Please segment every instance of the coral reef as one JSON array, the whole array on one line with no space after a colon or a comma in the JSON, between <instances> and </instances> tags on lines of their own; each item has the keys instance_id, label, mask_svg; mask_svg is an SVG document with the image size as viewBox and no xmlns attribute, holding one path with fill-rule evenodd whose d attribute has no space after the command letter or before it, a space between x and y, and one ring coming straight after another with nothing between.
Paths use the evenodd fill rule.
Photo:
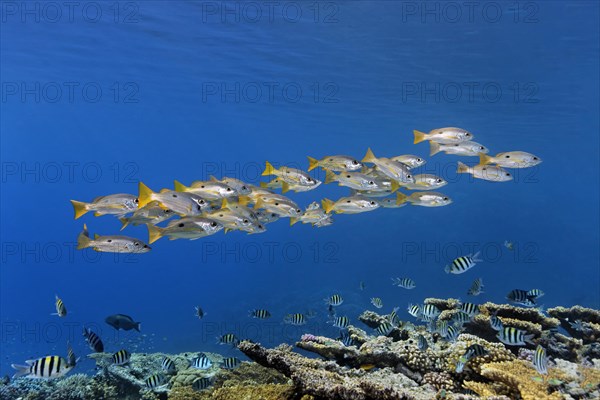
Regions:
<instances>
[{"instance_id":1,"label":"coral reef","mask_svg":"<svg viewBox=\"0 0 600 400\"><path fill-rule=\"evenodd\" d=\"M134 353L126 367L110 364L111 353L91 354L99 369L95 376L76 374L53 380L37 380L24 378L0 380L0 400L81 400L85 399L166 400L350 400L455 399L522 400L585 399L600 398L600 344L595 340L598 311L579 307L551 309L549 318L538 310L490 303L479 305L479 314L464 324L461 334L451 340L444 339L438 331L398 320L386 336L377 327L390 321L390 316L366 310L359 319L373 330L370 334L355 326L348 326L343 340L308 333L299 337L296 348L315 354L321 358L303 356L287 344L270 349L249 341L239 343L238 348L254 362L243 362L233 369L222 368L223 357L217 354L205 353L212 362L212 366L204 370L190 368L190 361L199 353L184 353L175 355ZM533 333L535 343L545 347L549 357L547 374L541 376L532 365L534 346L507 346L499 341L489 323L490 315L495 314L507 325ZM168 384L151 390L145 387L145 378L160 371L164 356L171 357L177 369L166 376ZM441 310L439 320L450 321L460 308L459 300L427 299L425 304L433 304ZM476 356L464 358L468 348L482 348ZM559 325L579 337L572 337L556 332ZM209 379L200 387L194 383L201 378Z\"/></svg>"}]
</instances>

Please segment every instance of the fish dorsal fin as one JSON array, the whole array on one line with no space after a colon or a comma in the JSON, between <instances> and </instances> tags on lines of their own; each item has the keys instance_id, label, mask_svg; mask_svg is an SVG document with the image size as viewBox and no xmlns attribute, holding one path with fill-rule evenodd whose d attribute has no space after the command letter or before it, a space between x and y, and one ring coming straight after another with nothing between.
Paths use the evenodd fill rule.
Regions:
<instances>
[{"instance_id":1,"label":"fish dorsal fin","mask_svg":"<svg viewBox=\"0 0 600 400\"><path fill-rule=\"evenodd\" d=\"M97 239L101 236L100 235L96 233L95 235L94 233L94 239L97 240L99 240Z\"/></svg>"},{"instance_id":2,"label":"fish dorsal fin","mask_svg":"<svg viewBox=\"0 0 600 400\"><path fill-rule=\"evenodd\" d=\"M215 178L212 174L209 179L210 179L211 182L219 182L219 181L216 177Z\"/></svg>"},{"instance_id":3,"label":"fish dorsal fin","mask_svg":"<svg viewBox=\"0 0 600 400\"><path fill-rule=\"evenodd\" d=\"M164 188L160 190L159 193L165 193L170 191L170 189Z\"/></svg>"}]
</instances>

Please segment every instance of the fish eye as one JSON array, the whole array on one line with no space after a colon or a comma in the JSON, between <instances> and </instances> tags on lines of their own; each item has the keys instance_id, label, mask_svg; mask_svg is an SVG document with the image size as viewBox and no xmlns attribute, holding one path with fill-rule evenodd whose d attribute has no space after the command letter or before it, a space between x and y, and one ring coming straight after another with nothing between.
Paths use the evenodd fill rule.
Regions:
<instances>
[{"instance_id":1,"label":"fish eye","mask_svg":"<svg viewBox=\"0 0 600 400\"><path fill-rule=\"evenodd\" d=\"M505 158L510 158L510 155L505 155Z\"/></svg>"},{"instance_id":2,"label":"fish eye","mask_svg":"<svg viewBox=\"0 0 600 400\"><path fill-rule=\"evenodd\" d=\"M135 247L136 246L139 246L141 244L138 242L134 242Z\"/></svg>"},{"instance_id":3,"label":"fish eye","mask_svg":"<svg viewBox=\"0 0 600 400\"><path fill-rule=\"evenodd\" d=\"M374 182L373 181L369 181L368 184L370 185L374 185Z\"/></svg>"},{"instance_id":4,"label":"fish eye","mask_svg":"<svg viewBox=\"0 0 600 400\"><path fill-rule=\"evenodd\" d=\"M134 201L135 203L139 203L139 199L137 198L135 198ZM536 159L535 157L534 159Z\"/></svg>"},{"instance_id":5,"label":"fish eye","mask_svg":"<svg viewBox=\"0 0 600 400\"><path fill-rule=\"evenodd\" d=\"M448 197L444 197L443 200L446 201L450 199Z\"/></svg>"},{"instance_id":6,"label":"fish eye","mask_svg":"<svg viewBox=\"0 0 600 400\"><path fill-rule=\"evenodd\" d=\"M112 242L112 239L108 239L107 241L108 243Z\"/></svg>"},{"instance_id":7,"label":"fish eye","mask_svg":"<svg viewBox=\"0 0 600 400\"><path fill-rule=\"evenodd\" d=\"M412 178L412 175L407 175L407 178L410 179Z\"/></svg>"},{"instance_id":8,"label":"fish eye","mask_svg":"<svg viewBox=\"0 0 600 400\"><path fill-rule=\"evenodd\" d=\"M437 179L436 180L437 183L441 183L442 181L443 180L439 178Z\"/></svg>"},{"instance_id":9,"label":"fish eye","mask_svg":"<svg viewBox=\"0 0 600 400\"><path fill-rule=\"evenodd\" d=\"M358 161L356 160L352 160L352 164L355 165L359 164L358 163Z\"/></svg>"},{"instance_id":10,"label":"fish eye","mask_svg":"<svg viewBox=\"0 0 600 400\"><path fill-rule=\"evenodd\" d=\"M244 223L246 224L250 222L249 221L248 219L244 219L243 222Z\"/></svg>"},{"instance_id":11,"label":"fish eye","mask_svg":"<svg viewBox=\"0 0 600 400\"><path fill-rule=\"evenodd\" d=\"M481 169L484 171L485 171L488 169L485 167Z\"/></svg>"},{"instance_id":12,"label":"fish eye","mask_svg":"<svg viewBox=\"0 0 600 400\"><path fill-rule=\"evenodd\" d=\"M273 214L272 212L271 217L275 217L278 215L274 213Z\"/></svg>"},{"instance_id":13,"label":"fish eye","mask_svg":"<svg viewBox=\"0 0 600 400\"><path fill-rule=\"evenodd\" d=\"M245 185L240 188L245 191L246 190L248 189Z\"/></svg>"},{"instance_id":14,"label":"fish eye","mask_svg":"<svg viewBox=\"0 0 600 400\"><path fill-rule=\"evenodd\" d=\"M205 204L205 200L204 199L200 199L199 201L198 199L198 203L202 205Z\"/></svg>"},{"instance_id":15,"label":"fish eye","mask_svg":"<svg viewBox=\"0 0 600 400\"><path fill-rule=\"evenodd\" d=\"M346 178L351 178L351 175L346 175Z\"/></svg>"},{"instance_id":16,"label":"fish eye","mask_svg":"<svg viewBox=\"0 0 600 400\"><path fill-rule=\"evenodd\" d=\"M217 223L213 221L214 222L211 222L210 226L212 227L216 227L217 225Z\"/></svg>"},{"instance_id":17,"label":"fish eye","mask_svg":"<svg viewBox=\"0 0 600 400\"><path fill-rule=\"evenodd\" d=\"M510 173L506 173L506 176L511 176Z\"/></svg>"},{"instance_id":18,"label":"fish eye","mask_svg":"<svg viewBox=\"0 0 600 400\"><path fill-rule=\"evenodd\" d=\"M301 209L296 209L297 214L298 213L301 213Z\"/></svg>"},{"instance_id":19,"label":"fish eye","mask_svg":"<svg viewBox=\"0 0 600 400\"><path fill-rule=\"evenodd\" d=\"M179 225L178 223L178 227L183 227L186 225L184 223L180 223Z\"/></svg>"},{"instance_id":20,"label":"fish eye","mask_svg":"<svg viewBox=\"0 0 600 400\"><path fill-rule=\"evenodd\" d=\"M345 202L350 203L351 203L351 200L348 200Z\"/></svg>"},{"instance_id":21,"label":"fish eye","mask_svg":"<svg viewBox=\"0 0 600 400\"><path fill-rule=\"evenodd\" d=\"M534 156L533 159L534 160L538 160L538 157Z\"/></svg>"},{"instance_id":22,"label":"fish eye","mask_svg":"<svg viewBox=\"0 0 600 400\"><path fill-rule=\"evenodd\" d=\"M168 209L163 211L165 212L163 213L167 213L167 214L171 212L171 211L172 210Z\"/></svg>"},{"instance_id":23,"label":"fish eye","mask_svg":"<svg viewBox=\"0 0 600 400\"><path fill-rule=\"evenodd\" d=\"M277 202L274 204L277 206L280 204Z\"/></svg>"},{"instance_id":24,"label":"fish eye","mask_svg":"<svg viewBox=\"0 0 600 400\"><path fill-rule=\"evenodd\" d=\"M375 205L376 204L375 201L371 201L370 203L371 205Z\"/></svg>"},{"instance_id":25,"label":"fish eye","mask_svg":"<svg viewBox=\"0 0 600 400\"><path fill-rule=\"evenodd\" d=\"M228 188L225 190L229 192L233 190L232 189L228 187Z\"/></svg>"},{"instance_id":26,"label":"fish eye","mask_svg":"<svg viewBox=\"0 0 600 400\"><path fill-rule=\"evenodd\" d=\"M174 198L175 198L179 197L175 194L172 194L173 199Z\"/></svg>"}]
</instances>

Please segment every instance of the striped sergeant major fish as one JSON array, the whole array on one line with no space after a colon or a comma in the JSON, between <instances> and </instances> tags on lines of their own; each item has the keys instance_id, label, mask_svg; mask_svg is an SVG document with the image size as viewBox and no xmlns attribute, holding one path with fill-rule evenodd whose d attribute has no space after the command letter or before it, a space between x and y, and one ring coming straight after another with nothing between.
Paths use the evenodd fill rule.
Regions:
<instances>
[{"instance_id":1,"label":"striped sergeant major fish","mask_svg":"<svg viewBox=\"0 0 600 400\"><path fill-rule=\"evenodd\" d=\"M262 319L267 319L271 317L271 313L268 310L264 309L256 309L249 311L249 316L253 318Z\"/></svg>"},{"instance_id":2,"label":"striped sergeant major fish","mask_svg":"<svg viewBox=\"0 0 600 400\"><path fill-rule=\"evenodd\" d=\"M124 365L128 363L130 361L131 355L127 350L123 349L122 349L113 354L111 358L112 363L115 365Z\"/></svg>"},{"instance_id":3,"label":"striped sergeant major fish","mask_svg":"<svg viewBox=\"0 0 600 400\"><path fill-rule=\"evenodd\" d=\"M481 252L478 252L473 255L462 256L457 258L449 265L445 266L445 272L453 274L461 274L467 271L475 266L477 262L482 262L483 260L478 258Z\"/></svg>"},{"instance_id":4,"label":"striped sergeant major fish","mask_svg":"<svg viewBox=\"0 0 600 400\"><path fill-rule=\"evenodd\" d=\"M203 377L204 378L199 378L193 381L192 386L193 390L197 391L201 391L206 389L211 385L211 381L209 378Z\"/></svg>"},{"instance_id":5,"label":"striped sergeant major fish","mask_svg":"<svg viewBox=\"0 0 600 400\"><path fill-rule=\"evenodd\" d=\"M510 291L506 297L508 301L514 304L521 305L527 307L533 307L537 304L535 302L535 297L530 295L528 291L523 290L519 289L515 289Z\"/></svg>"},{"instance_id":6,"label":"striped sergeant major fish","mask_svg":"<svg viewBox=\"0 0 600 400\"><path fill-rule=\"evenodd\" d=\"M212 362L204 353L200 353L198 357L194 358L191 362L191 366L196 369L202 369L202 370L210 368L212 366Z\"/></svg>"},{"instance_id":7,"label":"striped sergeant major fish","mask_svg":"<svg viewBox=\"0 0 600 400\"><path fill-rule=\"evenodd\" d=\"M482 346L478 344L473 344L468 347L463 355L459 359L456 365L456 372L460 374L463 370L467 362L473 358L487 355L489 352Z\"/></svg>"},{"instance_id":8,"label":"striped sergeant major fish","mask_svg":"<svg viewBox=\"0 0 600 400\"><path fill-rule=\"evenodd\" d=\"M156 373L145 379L145 384L146 388L151 389L155 389L164 386L166 386L168 382L166 377L162 374L160 373Z\"/></svg>"},{"instance_id":9,"label":"striped sergeant major fish","mask_svg":"<svg viewBox=\"0 0 600 400\"><path fill-rule=\"evenodd\" d=\"M431 304L426 304L422 307L420 316L423 321L427 321L427 322L435 320L440 314L441 312L435 305Z\"/></svg>"},{"instance_id":10,"label":"striped sergeant major fish","mask_svg":"<svg viewBox=\"0 0 600 400\"><path fill-rule=\"evenodd\" d=\"M169 374L175 373L176 371L176 366L173 360L165 355L161 363L161 369L165 372Z\"/></svg>"},{"instance_id":11,"label":"striped sergeant major fish","mask_svg":"<svg viewBox=\"0 0 600 400\"><path fill-rule=\"evenodd\" d=\"M527 292L528 297L533 298L531 299L536 300L545 295L545 294L542 290L538 289L532 289Z\"/></svg>"},{"instance_id":12,"label":"striped sergeant major fish","mask_svg":"<svg viewBox=\"0 0 600 400\"><path fill-rule=\"evenodd\" d=\"M235 347L236 346L240 343L240 341L235 335L231 333L227 333L217 338L217 343L220 344L229 344Z\"/></svg>"},{"instance_id":13,"label":"striped sergeant major fish","mask_svg":"<svg viewBox=\"0 0 600 400\"><path fill-rule=\"evenodd\" d=\"M399 287L401 287L405 289L413 289L417 286L416 285L415 281L409 278L392 278L393 284Z\"/></svg>"},{"instance_id":14,"label":"striped sergeant major fish","mask_svg":"<svg viewBox=\"0 0 600 400\"><path fill-rule=\"evenodd\" d=\"M77 363L79 360L79 358L77 358L69 342L67 342L67 362L69 366L74 367L75 367Z\"/></svg>"},{"instance_id":15,"label":"striped sergeant major fish","mask_svg":"<svg viewBox=\"0 0 600 400\"><path fill-rule=\"evenodd\" d=\"M527 332L513 327L504 327L496 336L501 342L507 345L516 346L523 346L527 343L534 344L532 340L534 336L533 334L527 334Z\"/></svg>"},{"instance_id":16,"label":"striped sergeant major fish","mask_svg":"<svg viewBox=\"0 0 600 400\"><path fill-rule=\"evenodd\" d=\"M94 352L100 353L104 351L104 346L99 336L88 328L84 328L83 333L83 335L90 347Z\"/></svg>"},{"instance_id":17,"label":"striped sergeant major fish","mask_svg":"<svg viewBox=\"0 0 600 400\"><path fill-rule=\"evenodd\" d=\"M55 303L56 313L52 313L51 315L56 315L60 317L64 317L67 315L67 311L66 306L65 306L63 301L56 295L55 296Z\"/></svg>"},{"instance_id":18,"label":"striped sergeant major fish","mask_svg":"<svg viewBox=\"0 0 600 400\"><path fill-rule=\"evenodd\" d=\"M24 376L31 378L37 378L52 379L62 377L75 367L69 364L69 362L60 356L48 356L33 360L27 360L26 365L10 364L17 371L14 375L13 378Z\"/></svg>"},{"instance_id":19,"label":"striped sergeant major fish","mask_svg":"<svg viewBox=\"0 0 600 400\"><path fill-rule=\"evenodd\" d=\"M497 313L497 311L490 316L490 325L492 328L493 329L497 331L502 331L503 329L503 325L502 321L498 318Z\"/></svg>"},{"instance_id":20,"label":"striped sergeant major fish","mask_svg":"<svg viewBox=\"0 0 600 400\"><path fill-rule=\"evenodd\" d=\"M386 336L388 335L393 331L394 327L392 324L387 321L382 321L379 325L376 329L376 330L379 335Z\"/></svg>"},{"instance_id":21,"label":"striped sergeant major fish","mask_svg":"<svg viewBox=\"0 0 600 400\"><path fill-rule=\"evenodd\" d=\"M371 298L371 304L377 308L381 308L383 307L383 303L381 299L382 298Z\"/></svg>"},{"instance_id":22,"label":"striped sergeant major fish","mask_svg":"<svg viewBox=\"0 0 600 400\"><path fill-rule=\"evenodd\" d=\"M409 304L409 306L407 308L408 313L412 316L416 318L419 318L422 312L422 308L420 305L416 304Z\"/></svg>"},{"instance_id":23,"label":"striped sergeant major fish","mask_svg":"<svg viewBox=\"0 0 600 400\"><path fill-rule=\"evenodd\" d=\"M324 300L327 305L334 306L338 306L342 304L343 302L343 298L339 294L335 294L325 299Z\"/></svg>"},{"instance_id":24,"label":"striped sergeant major fish","mask_svg":"<svg viewBox=\"0 0 600 400\"><path fill-rule=\"evenodd\" d=\"M284 323L285 323L298 326L306 324L307 321L305 315L300 313L295 313L297 314L289 314L284 317Z\"/></svg>"},{"instance_id":25,"label":"striped sergeant major fish","mask_svg":"<svg viewBox=\"0 0 600 400\"><path fill-rule=\"evenodd\" d=\"M331 321L330 321L333 325L335 327L342 329L347 328L349 325L349 318L346 316L338 316L340 317L336 317Z\"/></svg>"},{"instance_id":26,"label":"striped sergeant major fish","mask_svg":"<svg viewBox=\"0 0 600 400\"><path fill-rule=\"evenodd\" d=\"M479 305L478 305L471 303L462 303L460 309L463 312L467 314L471 317L473 317L478 314L480 313Z\"/></svg>"},{"instance_id":27,"label":"striped sergeant major fish","mask_svg":"<svg viewBox=\"0 0 600 400\"><path fill-rule=\"evenodd\" d=\"M238 366L241 362L238 358L234 357L223 358L223 368L228 369L233 369Z\"/></svg>"},{"instance_id":28,"label":"striped sergeant major fish","mask_svg":"<svg viewBox=\"0 0 600 400\"><path fill-rule=\"evenodd\" d=\"M484 286L481 278L476 278L473 282L467 293L469 295L473 296L477 296L484 292L481 290Z\"/></svg>"},{"instance_id":29,"label":"striped sergeant major fish","mask_svg":"<svg viewBox=\"0 0 600 400\"><path fill-rule=\"evenodd\" d=\"M541 374L547 374L547 370L548 362L546 354L546 349L540 345L538 345L535 351L533 359L533 364L537 372Z\"/></svg>"}]
</instances>

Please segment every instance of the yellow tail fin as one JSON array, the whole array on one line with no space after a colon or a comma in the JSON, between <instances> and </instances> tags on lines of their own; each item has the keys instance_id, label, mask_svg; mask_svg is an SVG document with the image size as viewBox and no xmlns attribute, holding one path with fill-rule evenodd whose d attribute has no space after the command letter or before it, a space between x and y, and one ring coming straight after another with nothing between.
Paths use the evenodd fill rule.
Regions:
<instances>
[{"instance_id":1,"label":"yellow tail fin","mask_svg":"<svg viewBox=\"0 0 600 400\"><path fill-rule=\"evenodd\" d=\"M73 206L75 214L75 219L77 219L88 212L89 211L87 208L88 204L87 203L73 200L70 200Z\"/></svg>"},{"instance_id":2,"label":"yellow tail fin","mask_svg":"<svg viewBox=\"0 0 600 400\"><path fill-rule=\"evenodd\" d=\"M458 164L457 173L468 173L469 169L469 167L463 163L459 161Z\"/></svg>"},{"instance_id":3,"label":"yellow tail fin","mask_svg":"<svg viewBox=\"0 0 600 400\"><path fill-rule=\"evenodd\" d=\"M324 183L327 184L334 182L335 182L337 177L336 174L331 171L327 169L326 170L326 177Z\"/></svg>"},{"instance_id":4,"label":"yellow tail fin","mask_svg":"<svg viewBox=\"0 0 600 400\"><path fill-rule=\"evenodd\" d=\"M363 159L360 161L364 162L368 162L371 163L376 160L376 158L374 154L370 148L368 148L367 152Z\"/></svg>"},{"instance_id":5,"label":"yellow tail fin","mask_svg":"<svg viewBox=\"0 0 600 400\"><path fill-rule=\"evenodd\" d=\"M146 225L148 229L149 239L148 243L150 244L156 241L162 237L163 237L164 233L162 228L156 226L151 224L146 224Z\"/></svg>"},{"instance_id":6,"label":"yellow tail fin","mask_svg":"<svg viewBox=\"0 0 600 400\"><path fill-rule=\"evenodd\" d=\"M263 188L268 188L268 184L265 182L260 182L260 187Z\"/></svg>"},{"instance_id":7,"label":"yellow tail fin","mask_svg":"<svg viewBox=\"0 0 600 400\"><path fill-rule=\"evenodd\" d=\"M289 183L288 183L284 181L283 183L282 181L282 193L285 193L289 191L290 189Z\"/></svg>"},{"instance_id":8,"label":"yellow tail fin","mask_svg":"<svg viewBox=\"0 0 600 400\"><path fill-rule=\"evenodd\" d=\"M152 201L153 201L152 196L154 193L152 190L140 181L139 184L138 206L138 208L142 208L143 207Z\"/></svg>"},{"instance_id":9,"label":"yellow tail fin","mask_svg":"<svg viewBox=\"0 0 600 400\"><path fill-rule=\"evenodd\" d=\"M416 144L426 140L425 135L427 134L425 133L417 130L413 130L414 138L414 144Z\"/></svg>"},{"instance_id":10,"label":"yellow tail fin","mask_svg":"<svg viewBox=\"0 0 600 400\"><path fill-rule=\"evenodd\" d=\"M440 144L432 141L430 141L430 156L432 156L440 152L441 151L440 146Z\"/></svg>"},{"instance_id":11,"label":"yellow tail fin","mask_svg":"<svg viewBox=\"0 0 600 400\"><path fill-rule=\"evenodd\" d=\"M408 201L408 196L400 192L397 192L396 195L396 204L399 205L400 205Z\"/></svg>"},{"instance_id":12,"label":"yellow tail fin","mask_svg":"<svg viewBox=\"0 0 600 400\"><path fill-rule=\"evenodd\" d=\"M400 187L399 183L397 181L393 180L391 182L391 193L393 193L397 191Z\"/></svg>"},{"instance_id":13,"label":"yellow tail fin","mask_svg":"<svg viewBox=\"0 0 600 400\"><path fill-rule=\"evenodd\" d=\"M77 249L79 250L84 249L90 247L91 239L89 238L89 234L87 228L87 227L84 223L83 231L78 235L77 242Z\"/></svg>"},{"instance_id":14,"label":"yellow tail fin","mask_svg":"<svg viewBox=\"0 0 600 400\"><path fill-rule=\"evenodd\" d=\"M323 210L324 208L325 213L329 214L330 212L333 208L335 203L333 201L326 198L325 198L321 200L322 206Z\"/></svg>"},{"instance_id":15,"label":"yellow tail fin","mask_svg":"<svg viewBox=\"0 0 600 400\"><path fill-rule=\"evenodd\" d=\"M174 180L174 190L178 192L186 192L188 188L188 187L184 185L180 182L176 180Z\"/></svg>"},{"instance_id":16,"label":"yellow tail fin","mask_svg":"<svg viewBox=\"0 0 600 400\"><path fill-rule=\"evenodd\" d=\"M255 203L254 209L258 209L263 207L264 202L262 198L260 197L259 196Z\"/></svg>"},{"instance_id":17,"label":"yellow tail fin","mask_svg":"<svg viewBox=\"0 0 600 400\"><path fill-rule=\"evenodd\" d=\"M492 157L487 155L483 153L479 153L480 162L478 163L482 165L489 164L492 162Z\"/></svg>"},{"instance_id":18,"label":"yellow tail fin","mask_svg":"<svg viewBox=\"0 0 600 400\"><path fill-rule=\"evenodd\" d=\"M318 167L318 165L319 161L316 159L309 156L308 155L309 166L308 171L310 171Z\"/></svg>"},{"instance_id":19,"label":"yellow tail fin","mask_svg":"<svg viewBox=\"0 0 600 400\"><path fill-rule=\"evenodd\" d=\"M299 221L299 219L294 217L291 217L290 220L290 226L292 226Z\"/></svg>"},{"instance_id":20,"label":"yellow tail fin","mask_svg":"<svg viewBox=\"0 0 600 400\"><path fill-rule=\"evenodd\" d=\"M267 160L265 163L265 169L262 173L261 176L264 176L273 175L276 170Z\"/></svg>"},{"instance_id":21,"label":"yellow tail fin","mask_svg":"<svg viewBox=\"0 0 600 400\"><path fill-rule=\"evenodd\" d=\"M223 198L222 202L221 203L221 209L223 209L228 208L229 202L228 204L227 198Z\"/></svg>"},{"instance_id":22,"label":"yellow tail fin","mask_svg":"<svg viewBox=\"0 0 600 400\"><path fill-rule=\"evenodd\" d=\"M122 227L119 229L122 230L129 225L129 221L128 218L124 217L123 217L119 218L119 219L122 224Z\"/></svg>"}]
</instances>

